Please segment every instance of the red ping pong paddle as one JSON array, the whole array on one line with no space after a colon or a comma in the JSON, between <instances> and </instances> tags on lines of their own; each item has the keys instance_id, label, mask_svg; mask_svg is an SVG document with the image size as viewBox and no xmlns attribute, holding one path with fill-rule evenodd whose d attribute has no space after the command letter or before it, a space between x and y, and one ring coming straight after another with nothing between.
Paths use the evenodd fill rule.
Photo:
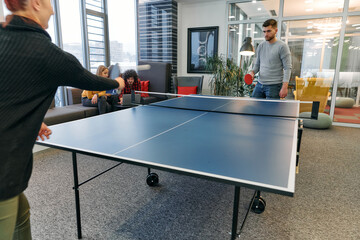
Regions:
<instances>
[{"instance_id":1,"label":"red ping pong paddle","mask_svg":"<svg viewBox=\"0 0 360 240\"><path fill-rule=\"evenodd\" d=\"M252 84L253 80L253 78L251 74L246 74L244 77L245 83L248 85Z\"/></svg>"}]
</instances>

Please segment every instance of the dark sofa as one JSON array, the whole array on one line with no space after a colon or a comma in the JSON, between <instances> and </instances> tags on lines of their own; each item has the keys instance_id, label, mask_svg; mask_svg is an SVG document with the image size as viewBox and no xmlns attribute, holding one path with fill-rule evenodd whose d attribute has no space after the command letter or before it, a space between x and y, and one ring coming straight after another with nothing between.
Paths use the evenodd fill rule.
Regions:
<instances>
[{"instance_id":1,"label":"dark sofa","mask_svg":"<svg viewBox=\"0 0 360 240\"><path fill-rule=\"evenodd\" d=\"M69 105L61 107L55 107L54 100L52 103L44 118L44 123L48 125L52 125L61 123L80 119L97 115L99 110L95 107L86 107L82 106L81 100L81 96L82 90L80 89L67 87L66 89L67 93L67 97Z\"/></svg>"},{"instance_id":2,"label":"dark sofa","mask_svg":"<svg viewBox=\"0 0 360 240\"><path fill-rule=\"evenodd\" d=\"M55 107L54 100L45 116L44 121L46 125L52 125L98 115L98 111L97 107L86 107L82 106L81 99L81 94L83 90L75 88L66 87L66 89L68 104L67 106L59 107ZM150 80L149 91L153 92L157 92L168 93L171 79L171 64L167 63L149 62L139 62L139 65L149 64L151 68L148 70L138 71L139 76L142 81ZM166 99L166 96L160 95L149 95L151 96L142 98L141 103L146 104Z\"/></svg>"}]
</instances>

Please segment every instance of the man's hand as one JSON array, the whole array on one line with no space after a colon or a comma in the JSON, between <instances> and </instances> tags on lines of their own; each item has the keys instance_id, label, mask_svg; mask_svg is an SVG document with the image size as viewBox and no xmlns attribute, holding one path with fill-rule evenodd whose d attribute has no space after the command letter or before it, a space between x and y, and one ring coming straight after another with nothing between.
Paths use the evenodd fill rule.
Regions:
<instances>
[{"instance_id":1,"label":"man's hand","mask_svg":"<svg viewBox=\"0 0 360 240\"><path fill-rule=\"evenodd\" d=\"M119 77L118 76L115 80L119 83L119 86L118 88L121 92L125 87L125 82L123 78Z\"/></svg>"},{"instance_id":2,"label":"man's hand","mask_svg":"<svg viewBox=\"0 0 360 240\"><path fill-rule=\"evenodd\" d=\"M47 139L49 139L49 137L52 133L52 132L45 123L42 123L40 130L38 134L37 140L39 140L39 136L43 142L44 141L46 136Z\"/></svg>"},{"instance_id":3,"label":"man's hand","mask_svg":"<svg viewBox=\"0 0 360 240\"><path fill-rule=\"evenodd\" d=\"M98 101L98 95L96 94L92 97L91 102L92 104L96 104Z\"/></svg>"},{"instance_id":4,"label":"man's hand","mask_svg":"<svg viewBox=\"0 0 360 240\"><path fill-rule=\"evenodd\" d=\"M288 83L286 82L287 83L283 83L282 87L279 93L280 98L285 98L287 96L288 92Z\"/></svg>"},{"instance_id":5,"label":"man's hand","mask_svg":"<svg viewBox=\"0 0 360 240\"><path fill-rule=\"evenodd\" d=\"M252 71L249 73L252 77L252 81L254 79L254 75L255 75L254 71Z\"/></svg>"}]
</instances>

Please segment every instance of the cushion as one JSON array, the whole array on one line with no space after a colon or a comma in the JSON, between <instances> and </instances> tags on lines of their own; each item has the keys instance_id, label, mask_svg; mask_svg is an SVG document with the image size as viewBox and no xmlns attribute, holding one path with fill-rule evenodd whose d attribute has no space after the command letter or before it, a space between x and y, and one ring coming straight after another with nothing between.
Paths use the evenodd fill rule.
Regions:
<instances>
[{"instance_id":1,"label":"cushion","mask_svg":"<svg viewBox=\"0 0 360 240\"><path fill-rule=\"evenodd\" d=\"M149 91L149 80L147 81L140 81L141 85L141 91ZM145 93L141 93L141 97L149 97L149 94Z\"/></svg>"},{"instance_id":2,"label":"cushion","mask_svg":"<svg viewBox=\"0 0 360 240\"><path fill-rule=\"evenodd\" d=\"M54 97L49 108L49 109L53 109L55 106L55 97Z\"/></svg>"},{"instance_id":3,"label":"cushion","mask_svg":"<svg viewBox=\"0 0 360 240\"><path fill-rule=\"evenodd\" d=\"M329 128L332 124L332 122L330 116L324 113L319 113L318 118L317 120L313 119L303 119L303 123L304 127L308 128L319 129L325 129ZM311 114L311 112L303 112L299 114L300 119L301 118L310 118Z\"/></svg>"},{"instance_id":4,"label":"cushion","mask_svg":"<svg viewBox=\"0 0 360 240\"><path fill-rule=\"evenodd\" d=\"M192 94L196 94L197 92L197 86L182 86L184 87L178 86L177 89L178 94L187 95Z\"/></svg>"},{"instance_id":5,"label":"cushion","mask_svg":"<svg viewBox=\"0 0 360 240\"><path fill-rule=\"evenodd\" d=\"M344 108L352 108L355 103L355 100L351 98L341 97L336 97L335 106L335 107Z\"/></svg>"}]
</instances>

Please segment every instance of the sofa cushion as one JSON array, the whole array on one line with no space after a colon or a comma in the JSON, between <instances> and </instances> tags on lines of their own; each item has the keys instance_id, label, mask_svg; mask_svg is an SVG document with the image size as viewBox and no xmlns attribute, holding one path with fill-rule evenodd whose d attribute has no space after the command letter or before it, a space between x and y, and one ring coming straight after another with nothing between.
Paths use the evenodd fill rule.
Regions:
<instances>
[{"instance_id":1,"label":"sofa cushion","mask_svg":"<svg viewBox=\"0 0 360 240\"><path fill-rule=\"evenodd\" d=\"M55 106L55 98L53 98L53 99L49 108L49 109L53 109Z\"/></svg>"},{"instance_id":2,"label":"sofa cushion","mask_svg":"<svg viewBox=\"0 0 360 240\"><path fill-rule=\"evenodd\" d=\"M308 128L319 129L325 129L329 128L332 124L332 122L330 116L324 113L320 113L318 114L318 118L317 120L313 119L303 119L303 123L304 127ZM311 112L303 112L299 114L300 119L301 118L310 118L311 116Z\"/></svg>"},{"instance_id":3,"label":"sofa cushion","mask_svg":"<svg viewBox=\"0 0 360 240\"><path fill-rule=\"evenodd\" d=\"M149 81L140 81L141 85L141 91L149 91ZM149 97L149 94L145 93L141 93L141 97Z\"/></svg>"},{"instance_id":4,"label":"sofa cushion","mask_svg":"<svg viewBox=\"0 0 360 240\"><path fill-rule=\"evenodd\" d=\"M68 103L70 105L74 104L78 104L81 103L81 95L83 91L82 89L67 87L67 91Z\"/></svg>"},{"instance_id":5,"label":"sofa cushion","mask_svg":"<svg viewBox=\"0 0 360 240\"><path fill-rule=\"evenodd\" d=\"M70 121L81 119L85 117L85 113L83 110L79 109L74 109L67 107L56 107L52 109L48 109L44 119L44 123L48 125L52 125Z\"/></svg>"},{"instance_id":6,"label":"sofa cushion","mask_svg":"<svg viewBox=\"0 0 360 240\"><path fill-rule=\"evenodd\" d=\"M96 107L86 107L81 104L75 104L71 105L66 106L66 108L75 109L76 109L84 111L85 117L90 117L95 116L99 114L98 108Z\"/></svg>"},{"instance_id":7,"label":"sofa cushion","mask_svg":"<svg viewBox=\"0 0 360 240\"><path fill-rule=\"evenodd\" d=\"M177 89L177 93L180 94L185 95L196 94L197 92L197 86L178 86Z\"/></svg>"}]
</instances>

